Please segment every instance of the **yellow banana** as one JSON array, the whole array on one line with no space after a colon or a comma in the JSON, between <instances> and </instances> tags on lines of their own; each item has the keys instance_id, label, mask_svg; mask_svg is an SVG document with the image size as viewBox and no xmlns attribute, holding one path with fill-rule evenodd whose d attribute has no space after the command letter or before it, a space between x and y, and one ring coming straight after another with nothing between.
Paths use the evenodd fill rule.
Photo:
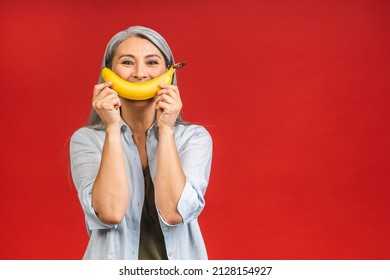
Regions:
<instances>
[{"instance_id":1,"label":"yellow banana","mask_svg":"<svg viewBox=\"0 0 390 280\"><path fill-rule=\"evenodd\" d=\"M170 69L160 76L148 81L139 83L133 83L125 80L121 78L108 68L107 67L103 68L101 74L102 78L105 82L109 81L113 81L111 88L115 90L118 94L120 96L127 99L138 100L145 100L154 97L160 88L159 84L163 83L167 84L171 84L173 75L176 70L177 69L185 65L185 63L178 63L169 68Z\"/></svg>"}]
</instances>

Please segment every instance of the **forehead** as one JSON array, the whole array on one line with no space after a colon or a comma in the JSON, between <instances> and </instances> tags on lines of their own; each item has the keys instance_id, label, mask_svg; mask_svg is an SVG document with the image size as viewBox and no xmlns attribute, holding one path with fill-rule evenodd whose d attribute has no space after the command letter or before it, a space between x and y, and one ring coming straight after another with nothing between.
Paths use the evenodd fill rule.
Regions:
<instances>
[{"instance_id":1,"label":"forehead","mask_svg":"<svg viewBox=\"0 0 390 280\"><path fill-rule=\"evenodd\" d=\"M156 46L152 43L149 40L133 36L128 38L120 44L119 45L117 49L116 54L118 55L126 53L130 53L134 55L142 55L157 54L161 56L162 56L162 54Z\"/></svg>"}]
</instances>

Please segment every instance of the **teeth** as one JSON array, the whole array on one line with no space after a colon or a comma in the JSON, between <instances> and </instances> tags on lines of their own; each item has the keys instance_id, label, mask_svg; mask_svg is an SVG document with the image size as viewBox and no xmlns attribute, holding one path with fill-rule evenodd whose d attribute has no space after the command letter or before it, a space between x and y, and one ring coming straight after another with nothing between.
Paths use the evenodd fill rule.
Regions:
<instances>
[{"instance_id":1,"label":"teeth","mask_svg":"<svg viewBox=\"0 0 390 280\"><path fill-rule=\"evenodd\" d=\"M127 99L138 100L144 100L149 99L154 97L160 88L159 84L163 83L166 84L171 84L173 75L176 70L176 66L172 66L169 70L160 76L146 82L138 83L133 83L125 80L121 78L109 69L105 67L101 70L102 78L105 82L109 81L113 81L111 88L115 90L118 94L120 96ZM179 68L185 65L185 63L178 63L181 64Z\"/></svg>"}]
</instances>

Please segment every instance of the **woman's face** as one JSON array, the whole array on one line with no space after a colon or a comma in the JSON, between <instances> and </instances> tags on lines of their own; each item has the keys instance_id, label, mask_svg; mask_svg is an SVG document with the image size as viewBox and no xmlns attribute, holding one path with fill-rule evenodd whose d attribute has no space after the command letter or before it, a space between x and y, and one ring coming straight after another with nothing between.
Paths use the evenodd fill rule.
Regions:
<instances>
[{"instance_id":1,"label":"woman's face","mask_svg":"<svg viewBox=\"0 0 390 280\"><path fill-rule=\"evenodd\" d=\"M137 37L130 37L119 45L114 56L111 70L121 77L121 78L134 83L147 81L159 76L167 71L164 57L157 47L149 41L145 39Z\"/></svg>"}]
</instances>

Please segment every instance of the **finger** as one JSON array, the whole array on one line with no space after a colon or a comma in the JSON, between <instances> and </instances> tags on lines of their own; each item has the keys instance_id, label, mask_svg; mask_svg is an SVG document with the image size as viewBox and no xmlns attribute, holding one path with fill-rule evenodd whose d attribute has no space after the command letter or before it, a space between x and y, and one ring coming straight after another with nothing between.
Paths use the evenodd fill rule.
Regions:
<instances>
[{"instance_id":1,"label":"finger","mask_svg":"<svg viewBox=\"0 0 390 280\"><path fill-rule=\"evenodd\" d=\"M169 103L177 103L181 105L182 103L180 96L176 93L172 93L171 90L169 90L165 92L165 90L161 90L162 92L158 95L156 96L155 100L156 102L165 101Z\"/></svg>"},{"instance_id":2,"label":"finger","mask_svg":"<svg viewBox=\"0 0 390 280\"><path fill-rule=\"evenodd\" d=\"M117 102L114 106L115 109L118 110L119 110L119 109L121 106L121 102L120 98L118 98Z\"/></svg>"},{"instance_id":3,"label":"finger","mask_svg":"<svg viewBox=\"0 0 390 280\"><path fill-rule=\"evenodd\" d=\"M107 81L109 82L105 82L103 83L97 84L94 86L93 95L95 96L99 95L100 92L106 88L108 88L113 85L112 81Z\"/></svg>"},{"instance_id":4,"label":"finger","mask_svg":"<svg viewBox=\"0 0 390 280\"><path fill-rule=\"evenodd\" d=\"M120 104L120 100L119 97L114 95L115 94L111 94L107 96L101 101L105 104L114 104L112 105Z\"/></svg>"},{"instance_id":5,"label":"finger","mask_svg":"<svg viewBox=\"0 0 390 280\"><path fill-rule=\"evenodd\" d=\"M111 94L102 98L96 99L93 103L93 107L96 109L111 109L117 106L114 105L116 105L120 106L121 104L119 97L113 94Z\"/></svg>"},{"instance_id":6,"label":"finger","mask_svg":"<svg viewBox=\"0 0 390 280\"><path fill-rule=\"evenodd\" d=\"M97 106L96 110L99 112L104 111L115 111L120 107L116 101L114 100L108 100L110 101L98 103Z\"/></svg>"},{"instance_id":7,"label":"finger","mask_svg":"<svg viewBox=\"0 0 390 280\"><path fill-rule=\"evenodd\" d=\"M175 85L163 83L161 83L158 85L162 88L168 88L177 89L177 86Z\"/></svg>"},{"instance_id":8,"label":"finger","mask_svg":"<svg viewBox=\"0 0 390 280\"><path fill-rule=\"evenodd\" d=\"M95 99L100 99L105 98L105 97L110 95L117 96L118 96L118 93L112 89L108 87L106 87L104 88L92 98Z\"/></svg>"},{"instance_id":9,"label":"finger","mask_svg":"<svg viewBox=\"0 0 390 280\"><path fill-rule=\"evenodd\" d=\"M174 98L167 94L165 94L158 96L155 100L156 103L158 103L162 101L166 103L172 104L174 103L178 103Z\"/></svg>"},{"instance_id":10,"label":"finger","mask_svg":"<svg viewBox=\"0 0 390 280\"><path fill-rule=\"evenodd\" d=\"M179 93L178 87L174 85L160 84L161 91L162 90L173 90L171 91L175 92Z\"/></svg>"},{"instance_id":11,"label":"finger","mask_svg":"<svg viewBox=\"0 0 390 280\"><path fill-rule=\"evenodd\" d=\"M157 95L160 95L164 93L175 94L180 95L178 87L174 85L162 84L160 84L160 88L161 88L157 93Z\"/></svg>"},{"instance_id":12,"label":"finger","mask_svg":"<svg viewBox=\"0 0 390 280\"><path fill-rule=\"evenodd\" d=\"M112 81L107 81L109 82L99 83L101 84L96 84L94 87L94 91L95 91L99 92L105 88L108 87L112 86L113 82L112 84Z\"/></svg>"},{"instance_id":13,"label":"finger","mask_svg":"<svg viewBox=\"0 0 390 280\"><path fill-rule=\"evenodd\" d=\"M156 107L157 110L162 110L166 113L173 113L178 111L177 108L178 107L173 104L171 104L164 102L162 102L162 101L158 103Z\"/></svg>"},{"instance_id":14,"label":"finger","mask_svg":"<svg viewBox=\"0 0 390 280\"><path fill-rule=\"evenodd\" d=\"M103 109L110 110L117 110L118 106L118 104L117 100L113 99L110 99L103 103Z\"/></svg>"}]
</instances>

